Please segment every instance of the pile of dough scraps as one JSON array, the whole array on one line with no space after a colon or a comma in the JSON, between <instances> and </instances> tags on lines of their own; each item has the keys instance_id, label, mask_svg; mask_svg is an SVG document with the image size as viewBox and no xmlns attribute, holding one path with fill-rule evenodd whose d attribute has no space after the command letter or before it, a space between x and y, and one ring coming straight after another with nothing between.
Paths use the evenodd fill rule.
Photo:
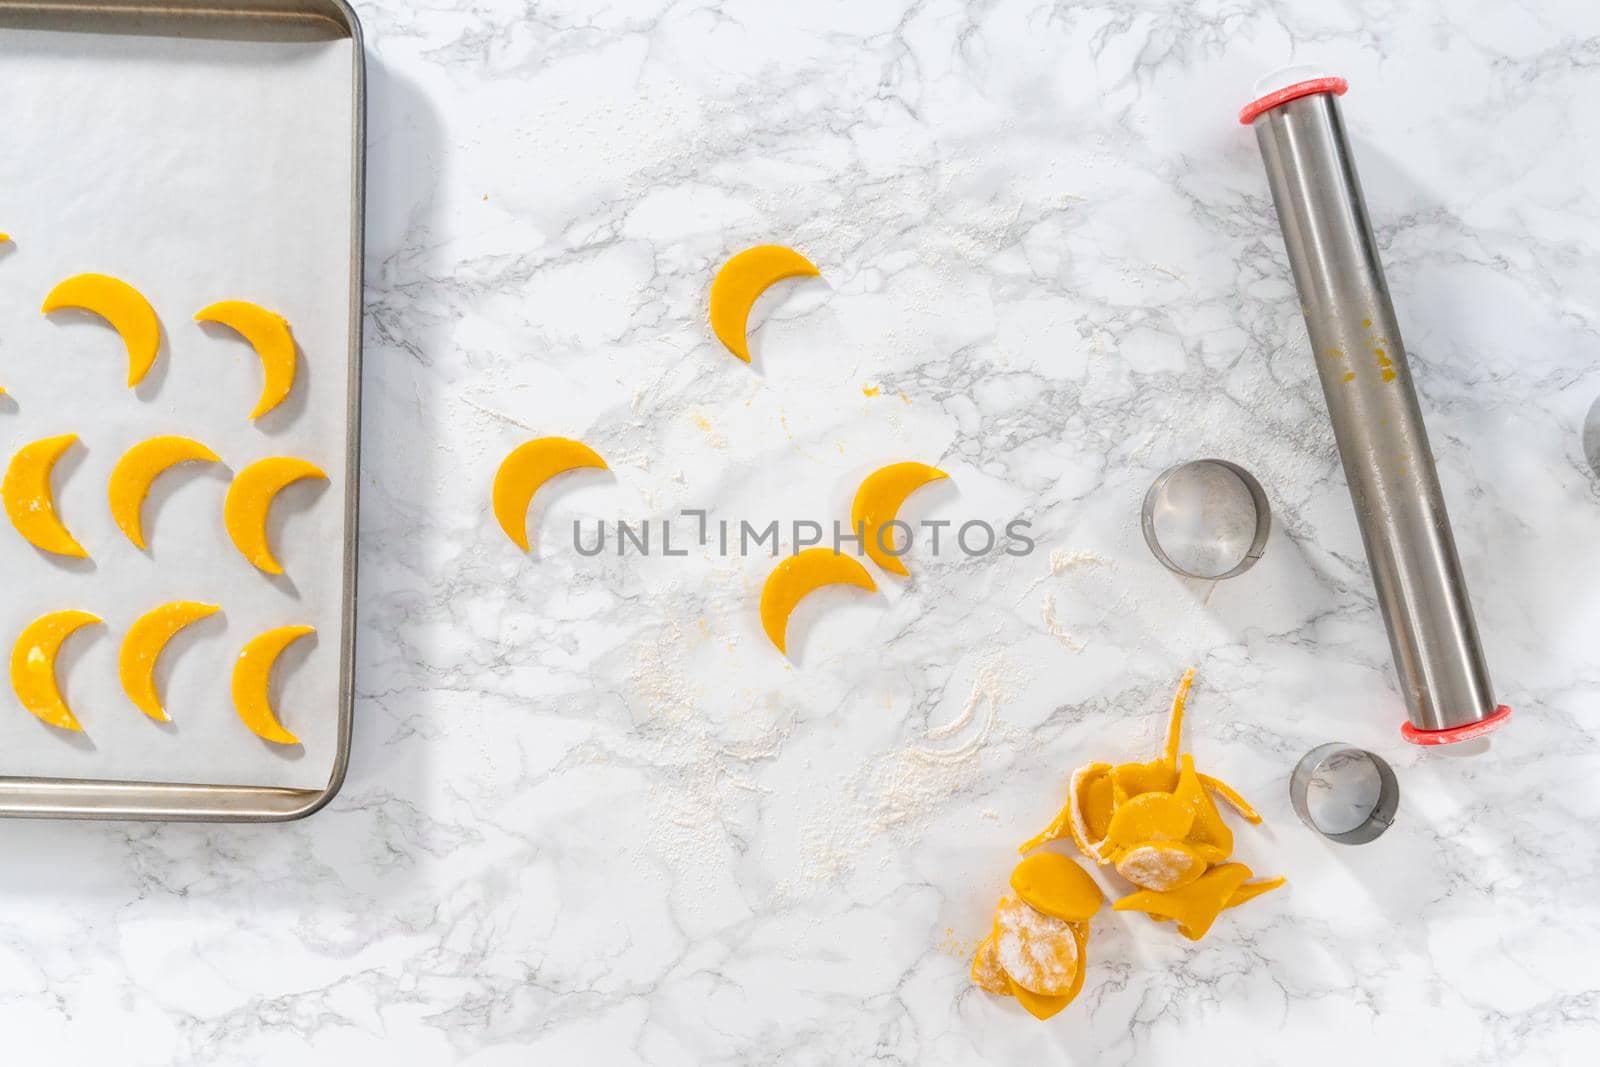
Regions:
<instances>
[{"instance_id":1,"label":"pile of dough scraps","mask_svg":"<svg viewBox=\"0 0 1600 1067\"><path fill-rule=\"evenodd\" d=\"M1046 852L1024 858L1012 872L1010 883L1016 897L1002 897L995 910L993 929L977 950L972 967L972 978L981 988L1005 996L1015 996L1029 1013L1040 1019L1050 1018L1069 1004L1083 987L1090 919L1104 900L1100 889L1091 877L1069 857Z\"/></svg>"},{"instance_id":2,"label":"pile of dough scraps","mask_svg":"<svg viewBox=\"0 0 1600 1067\"><path fill-rule=\"evenodd\" d=\"M1163 755L1147 763L1089 763L1072 772L1066 804L1050 826L1018 848L1026 855L1042 845L1069 836L1083 854L1101 866L1109 865L1139 889L1114 903L1114 911L1143 911L1156 921L1174 921L1180 933L1191 940L1202 939L1220 913L1285 884L1282 877L1254 882L1248 866L1230 861L1234 838L1212 799L1213 792L1253 825L1262 819L1232 787L1195 770L1193 756L1178 753L1184 706L1195 675L1192 669L1184 675L1174 700ZM1016 898L1003 897L996 909L993 931L977 950L971 973L976 984L992 992L1014 996L1034 1016L1046 1019L1066 1006L1082 987L1089 919L1100 906L1102 894L1090 876L1069 857L1047 852L1027 855L1010 876Z\"/></svg>"}]
</instances>

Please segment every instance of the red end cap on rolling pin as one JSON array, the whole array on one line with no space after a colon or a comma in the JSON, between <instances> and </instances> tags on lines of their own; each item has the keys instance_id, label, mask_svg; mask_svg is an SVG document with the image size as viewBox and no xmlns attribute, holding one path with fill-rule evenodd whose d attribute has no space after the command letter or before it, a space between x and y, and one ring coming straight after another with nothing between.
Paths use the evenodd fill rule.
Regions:
<instances>
[{"instance_id":1,"label":"red end cap on rolling pin","mask_svg":"<svg viewBox=\"0 0 1600 1067\"><path fill-rule=\"evenodd\" d=\"M1330 93L1341 96L1347 91L1348 83L1343 77L1329 76L1299 81L1261 96L1244 107L1239 114L1240 124L1248 125L1265 112L1299 98L1320 93Z\"/></svg>"},{"instance_id":2,"label":"red end cap on rolling pin","mask_svg":"<svg viewBox=\"0 0 1600 1067\"><path fill-rule=\"evenodd\" d=\"M1402 725L1401 734L1405 741L1422 746L1435 746L1468 741L1489 733L1509 719L1511 712L1510 706L1500 705L1491 715L1480 721L1456 727L1438 730L1422 730L1408 722Z\"/></svg>"}]
</instances>

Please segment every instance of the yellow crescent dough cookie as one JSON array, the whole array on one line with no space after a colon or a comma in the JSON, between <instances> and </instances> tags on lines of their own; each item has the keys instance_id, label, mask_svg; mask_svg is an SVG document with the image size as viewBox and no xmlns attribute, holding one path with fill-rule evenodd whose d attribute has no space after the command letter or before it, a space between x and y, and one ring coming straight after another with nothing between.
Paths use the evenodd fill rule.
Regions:
<instances>
[{"instance_id":1,"label":"yellow crescent dough cookie","mask_svg":"<svg viewBox=\"0 0 1600 1067\"><path fill-rule=\"evenodd\" d=\"M165 435L151 438L134 445L126 451L113 468L108 485L109 506L115 523L137 548L147 548L143 532L141 510L154 480L171 467L183 462L220 462L220 457L205 445L183 436Z\"/></svg>"},{"instance_id":2,"label":"yellow crescent dough cookie","mask_svg":"<svg viewBox=\"0 0 1600 1067\"><path fill-rule=\"evenodd\" d=\"M862 481L852 502L851 523L853 533L861 537L864 551L882 569L903 577L909 575L904 562L890 551L892 528L888 524L895 520L904 501L919 488L933 481L948 478L944 471L919 462L902 462L879 468Z\"/></svg>"},{"instance_id":3,"label":"yellow crescent dough cookie","mask_svg":"<svg viewBox=\"0 0 1600 1067\"><path fill-rule=\"evenodd\" d=\"M778 281L797 276L815 276L820 273L808 259L791 249L776 245L761 245L737 253L726 262L713 279L710 291L710 320L714 333L735 356L748 363L750 358L746 333L749 313L756 300L765 290Z\"/></svg>"},{"instance_id":4,"label":"yellow crescent dough cookie","mask_svg":"<svg viewBox=\"0 0 1600 1067\"><path fill-rule=\"evenodd\" d=\"M274 575L283 574L283 568L272 553L267 536L267 519L269 510L276 495L289 484L307 478L326 479L326 474L315 465L305 460L291 457L270 457L251 464L236 474L227 492L224 505L224 522L231 541L246 559L263 572Z\"/></svg>"},{"instance_id":5,"label":"yellow crescent dough cookie","mask_svg":"<svg viewBox=\"0 0 1600 1067\"><path fill-rule=\"evenodd\" d=\"M245 645L235 663L232 676L232 696L236 711L240 718L256 735L269 742L287 745L298 744L298 738L283 727L270 703L269 690L271 671L279 656L290 643L315 631L311 626L286 626L260 634Z\"/></svg>"},{"instance_id":6,"label":"yellow crescent dough cookie","mask_svg":"<svg viewBox=\"0 0 1600 1067\"><path fill-rule=\"evenodd\" d=\"M78 440L75 434L64 434L33 441L19 449L12 458L0 483L0 495L7 514L18 533L40 550L75 558L87 558L88 554L61 522L56 512L51 484L52 470L62 454Z\"/></svg>"},{"instance_id":7,"label":"yellow crescent dough cookie","mask_svg":"<svg viewBox=\"0 0 1600 1067\"><path fill-rule=\"evenodd\" d=\"M229 327L242 336L256 352L263 369L263 386L258 401L248 418L256 419L270 411L286 398L293 386L296 368L296 346L287 321L283 316L250 302L237 300L224 300L209 305L193 315L196 321L217 323Z\"/></svg>"},{"instance_id":8,"label":"yellow crescent dough cookie","mask_svg":"<svg viewBox=\"0 0 1600 1067\"><path fill-rule=\"evenodd\" d=\"M786 654L786 629L790 614L805 596L826 585L845 584L876 592L875 584L865 568L856 559L834 552L831 548L815 547L800 552L781 561L766 579L761 595L759 612L764 631L777 649Z\"/></svg>"},{"instance_id":9,"label":"yellow crescent dough cookie","mask_svg":"<svg viewBox=\"0 0 1600 1067\"><path fill-rule=\"evenodd\" d=\"M997 955L1003 969L1012 982L1029 992L1044 996L1062 996L1071 989L1079 968L1078 942L1068 922L1044 914L1017 898L1002 897L997 905L994 917L994 935Z\"/></svg>"},{"instance_id":10,"label":"yellow crescent dough cookie","mask_svg":"<svg viewBox=\"0 0 1600 1067\"><path fill-rule=\"evenodd\" d=\"M181 629L220 610L216 605L186 601L176 601L163 604L143 614L130 626L119 651L119 678L125 692L134 705L155 721L170 721L157 692L154 674L156 663L167 644Z\"/></svg>"},{"instance_id":11,"label":"yellow crescent dough cookie","mask_svg":"<svg viewBox=\"0 0 1600 1067\"><path fill-rule=\"evenodd\" d=\"M81 731L82 727L61 696L55 672L55 659L62 643L78 629L101 621L96 615L76 610L63 610L41 616L25 627L14 643L10 666L11 682L19 702L39 719L53 726L72 731Z\"/></svg>"},{"instance_id":12,"label":"yellow crescent dough cookie","mask_svg":"<svg viewBox=\"0 0 1600 1067\"><path fill-rule=\"evenodd\" d=\"M160 324L155 312L146 298L128 283L104 274L86 273L68 278L53 288L42 305L42 312L49 313L66 307L93 312L107 321L120 335L125 345L128 358L128 387L136 386L151 368L158 354L160 342Z\"/></svg>"},{"instance_id":13,"label":"yellow crescent dough cookie","mask_svg":"<svg viewBox=\"0 0 1600 1067\"><path fill-rule=\"evenodd\" d=\"M608 469L605 461L588 446L578 441L562 437L543 437L526 442L511 451L496 470L491 496L495 516L504 533L525 553L529 550L527 531L527 511L534 495L549 479L567 471L582 468Z\"/></svg>"}]
</instances>

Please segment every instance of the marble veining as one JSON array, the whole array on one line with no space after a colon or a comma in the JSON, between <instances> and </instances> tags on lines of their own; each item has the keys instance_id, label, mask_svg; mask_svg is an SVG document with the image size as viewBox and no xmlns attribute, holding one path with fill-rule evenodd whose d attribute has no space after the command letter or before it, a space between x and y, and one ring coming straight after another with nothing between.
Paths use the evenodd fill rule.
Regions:
<instances>
[{"instance_id":1,"label":"marble veining","mask_svg":"<svg viewBox=\"0 0 1600 1067\"><path fill-rule=\"evenodd\" d=\"M1600 202L1592 121L1600 11L1589 4L986 2L471 4L362 4L371 78L357 730L349 783L330 809L298 825L251 827L7 823L0 933L0 1026L32 1062L157 1064L532 1063L1194 1063L1197 1049L1241 1063L1582 1063L1600 1043L1596 694L1600 686L1600 487L1584 453L1584 421L1600 393ZM1492 742L1449 754L1406 748L1387 648L1253 138L1233 120L1258 74L1287 62L1317 62L1351 79L1344 104L1498 691L1517 716ZM1264 828L1237 827L1238 858L1290 885L1226 917L1197 945L1138 916L1100 914L1082 999L1047 1025L970 986L966 965L1022 841L1050 818L1077 763L1152 753L1178 676L1199 668L1187 744L1263 809ZM912 552L912 580L812 598L793 619L788 664L763 639L754 606L770 557L578 555L572 522L674 516L831 521L868 470L903 458L939 464L953 478L912 501L913 518L1031 522L1031 555ZM1241 462L1265 484L1277 522L1262 563L1216 588L1177 580L1149 556L1135 526L1143 489L1169 463L1206 454ZM1301 752L1332 739L1381 751L1405 790L1399 821L1377 844L1341 849L1313 838L1289 811L1286 777ZM773 239L801 249L823 270L758 304L749 367L720 349L704 320L710 274L733 250ZM609 458L610 474L575 476L540 495L525 558L495 528L487 491L498 458L533 433L578 436Z\"/></svg>"}]
</instances>

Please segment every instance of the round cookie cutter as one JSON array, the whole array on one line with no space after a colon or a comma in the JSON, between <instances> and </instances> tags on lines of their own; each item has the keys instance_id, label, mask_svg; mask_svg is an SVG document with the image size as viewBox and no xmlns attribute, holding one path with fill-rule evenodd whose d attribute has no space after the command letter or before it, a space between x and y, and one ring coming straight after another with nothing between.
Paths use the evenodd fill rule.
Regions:
<instances>
[{"instance_id":1,"label":"round cookie cutter","mask_svg":"<svg viewBox=\"0 0 1600 1067\"><path fill-rule=\"evenodd\" d=\"M1305 754L1296 765L1290 780L1290 802L1302 822L1328 840L1342 844L1363 844L1378 839L1392 824L1399 806L1399 785L1391 766L1375 753L1339 742L1319 745ZM1318 811L1313 810L1314 799L1318 809L1332 808L1334 813L1344 815L1337 826L1328 826L1318 820ZM1375 796L1369 782L1358 781L1370 772L1375 772L1377 782ZM1328 794L1314 797L1313 792Z\"/></svg>"},{"instance_id":2,"label":"round cookie cutter","mask_svg":"<svg viewBox=\"0 0 1600 1067\"><path fill-rule=\"evenodd\" d=\"M1159 474L1145 495L1141 513L1142 530L1147 544L1158 560L1171 571L1185 577L1213 581L1234 577L1250 569L1262 557L1271 527L1270 507L1260 483L1245 468L1226 460L1207 458L1180 463Z\"/></svg>"}]
</instances>

